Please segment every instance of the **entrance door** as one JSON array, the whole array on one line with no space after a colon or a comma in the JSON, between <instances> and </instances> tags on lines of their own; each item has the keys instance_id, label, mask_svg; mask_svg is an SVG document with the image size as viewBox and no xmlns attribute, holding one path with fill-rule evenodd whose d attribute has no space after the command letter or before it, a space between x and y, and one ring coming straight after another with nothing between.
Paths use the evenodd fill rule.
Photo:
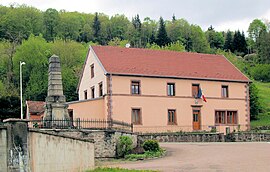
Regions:
<instances>
[{"instance_id":1,"label":"entrance door","mask_svg":"<svg viewBox=\"0 0 270 172\"><path fill-rule=\"evenodd\" d=\"M200 110L193 110L193 130L200 130L201 128L201 117Z\"/></svg>"}]
</instances>

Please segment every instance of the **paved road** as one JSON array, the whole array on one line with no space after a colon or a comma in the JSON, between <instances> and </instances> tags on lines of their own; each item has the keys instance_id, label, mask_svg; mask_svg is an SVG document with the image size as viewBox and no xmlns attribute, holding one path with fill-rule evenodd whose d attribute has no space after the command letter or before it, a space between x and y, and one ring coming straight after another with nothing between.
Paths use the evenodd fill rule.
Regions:
<instances>
[{"instance_id":1,"label":"paved road","mask_svg":"<svg viewBox=\"0 0 270 172\"><path fill-rule=\"evenodd\" d=\"M181 172L192 171L199 172L203 171L212 172L232 172L236 171L251 172L270 172L270 143L256 143L251 143L161 143L161 146L167 150L167 156L158 159L143 161L133 162L121 164L113 165L114 167L118 167L132 169L149 169L162 171L175 172Z\"/></svg>"}]
</instances>

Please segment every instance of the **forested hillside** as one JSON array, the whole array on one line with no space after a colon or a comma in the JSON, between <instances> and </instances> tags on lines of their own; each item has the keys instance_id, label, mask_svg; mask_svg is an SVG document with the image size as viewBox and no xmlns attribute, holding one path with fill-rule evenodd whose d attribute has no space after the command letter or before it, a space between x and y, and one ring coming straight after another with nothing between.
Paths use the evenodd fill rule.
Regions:
<instances>
[{"instance_id":1,"label":"forested hillside","mask_svg":"<svg viewBox=\"0 0 270 172\"><path fill-rule=\"evenodd\" d=\"M27 63L23 67L23 90L24 100L39 100L44 101L47 93L47 81L48 59L53 53L61 57L61 61L64 89L64 93L67 97L67 101L77 100L76 88L82 67L89 45L94 44L118 46L125 46L128 42L133 47L159 49L164 49L176 51L186 51L204 53L213 53L223 54L228 58L247 75L252 79L262 82L270 82L270 43L269 23L256 19L251 23L246 36L242 30L217 32L212 25L204 32L199 25L191 24L180 16L172 16L172 19L164 21L161 16L158 22L147 17L142 20L139 15L134 16L131 21L126 16L117 14L110 17L105 14L100 13L90 14L75 12L59 11L50 8L44 11L24 5L6 7L0 5L0 114L17 114L19 94L19 61L23 61ZM254 117L265 108L261 108L255 103L255 108ZM256 98L255 102L259 102Z\"/></svg>"}]
</instances>

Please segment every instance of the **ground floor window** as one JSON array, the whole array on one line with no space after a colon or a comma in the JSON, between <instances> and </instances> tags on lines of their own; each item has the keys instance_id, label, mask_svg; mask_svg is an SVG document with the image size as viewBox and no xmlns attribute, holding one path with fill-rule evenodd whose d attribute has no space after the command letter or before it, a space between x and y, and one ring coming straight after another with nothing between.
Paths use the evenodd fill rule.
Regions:
<instances>
[{"instance_id":1,"label":"ground floor window","mask_svg":"<svg viewBox=\"0 0 270 172\"><path fill-rule=\"evenodd\" d=\"M216 111L215 114L215 124L237 124L237 111Z\"/></svg>"},{"instance_id":2,"label":"ground floor window","mask_svg":"<svg viewBox=\"0 0 270 172\"><path fill-rule=\"evenodd\" d=\"M177 124L176 117L176 110L172 109L169 109L168 112L168 125L176 125Z\"/></svg>"},{"instance_id":3,"label":"ground floor window","mask_svg":"<svg viewBox=\"0 0 270 172\"><path fill-rule=\"evenodd\" d=\"M141 109L137 108L133 108L132 111L132 115L131 113L132 117L132 124L136 124L134 125L138 124L136 125L141 124L142 124Z\"/></svg>"}]
</instances>

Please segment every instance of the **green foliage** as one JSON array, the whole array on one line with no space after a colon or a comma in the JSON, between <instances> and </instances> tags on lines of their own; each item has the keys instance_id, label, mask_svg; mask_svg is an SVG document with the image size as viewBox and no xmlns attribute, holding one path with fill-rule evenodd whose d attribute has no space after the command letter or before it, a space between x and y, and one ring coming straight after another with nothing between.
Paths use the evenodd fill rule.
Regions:
<instances>
[{"instance_id":1,"label":"green foliage","mask_svg":"<svg viewBox=\"0 0 270 172\"><path fill-rule=\"evenodd\" d=\"M261 32L261 33L258 39L256 44L257 46L259 59L260 63L266 63L270 64L270 43L269 45L270 39L270 33L268 32Z\"/></svg>"},{"instance_id":2,"label":"green foliage","mask_svg":"<svg viewBox=\"0 0 270 172\"><path fill-rule=\"evenodd\" d=\"M142 145L145 151L150 151L155 152L160 150L160 147L158 141L154 140L147 140L142 144L144 145Z\"/></svg>"},{"instance_id":3,"label":"green foliage","mask_svg":"<svg viewBox=\"0 0 270 172\"><path fill-rule=\"evenodd\" d=\"M253 84L250 84L249 88L250 102L250 119L253 120L257 119L257 117L262 108L260 104L258 94L258 90L255 84L251 83Z\"/></svg>"},{"instance_id":4,"label":"green foliage","mask_svg":"<svg viewBox=\"0 0 270 172\"><path fill-rule=\"evenodd\" d=\"M222 48L223 48L224 44L224 38L222 34L223 33L218 32L217 33L211 25L206 32L206 36L211 48L217 49Z\"/></svg>"},{"instance_id":5,"label":"green foliage","mask_svg":"<svg viewBox=\"0 0 270 172\"><path fill-rule=\"evenodd\" d=\"M251 69L251 75L255 80L265 82L270 82L270 64L259 64L255 66Z\"/></svg>"},{"instance_id":6,"label":"green foliage","mask_svg":"<svg viewBox=\"0 0 270 172\"><path fill-rule=\"evenodd\" d=\"M266 83L258 82L254 82L254 83L256 86L258 90L258 94L259 100L263 110L263 112L268 112L269 114L270 110L270 96L269 98L270 92L270 82Z\"/></svg>"},{"instance_id":7,"label":"green foliage","mask_svg":"<svg viewBox=\"0 0 270 172\"><path fill-rule=\"evenodd\" d=\"M8 118L20 118L20 101L19 97L10 96L4 97L0 96L0 121L1 121Z\"/></svg>"},{"instance_id":8,"label":"green foliage","mask_svg":"<svg viewBox=\"0 0 270 172\"><path fill-rule=\"evenodd\" d=\"M165 154L165 150L161 149L157 150L159 151L146 151L142 154L130 154L125 156L125 159L133 161L136 160L142 160L151 158L155 158L163 156Z\"/></svg>"},{"instance_id":9,"label":"green foliage","mask_svg":"<svg viewBox=\"0 0 270 172\"><path fill-rule=\"evenodd\" d=\"M254 19L250 24L247 32L249 33L249 38L251 38L255 43L257 39L262 31L266 31L266 26L262 21L258 19Z\"/></svg>"},{"instance_id":10,"label":"green foliage","mask_svg":"<svg viewBox=\"0 0 270 172\"><path fill-rule=\"evenodd\" d=\"M109 40L108 45L113 46L125 47L127 43L128 45L129 41L127 40L120 40L120 39L116 37L117 38L113 38L110 42Z\"/></svg>"},{"instance_id":11,"label":"green foliage","mask_svg":"<svg viewBox=\"0 0 270 172\"><path fill-rule=\"evenodd\" d=\"M27 100L39 100L44 101L47 93L47 83L48 59L51 55L50 50L50 46L42 36L38 36L30 35L28 40L23 41L22 45L18 48L15 54L13 64L16 77L17 84L19 80L19 61L24 61L26 64L22 66L23 82L24 94Z\"/></svg>"},{"instance_id":12,"label":"green foliage","mask_svg":"<svg viewBox=\"0 0 270 172\"><path fill-rule=\"evenodd\" d=\"M176 41L178 42L167 44L169 45L163 46L161 47L154 43L152 44L150 44L149 43L145 46L149 49L160 50L165 50L178 51L183 52L185 51L185 47L183 45L180 41Z\"/></svg>"},{"instance_id":13,"label":"green foliage","mask_svg":"<svg viewBox=\"0 0 270 172\"><path fill-rule=\"evenodd\" d=\"M69 41L65 42L61 40L57 40L53 43L51 43L51 54L55 54L59 56L61 61L61 65L63 84L63 90L66 97L67 101L71 101L78 100L78 96L76 92L77 84L79 80L82 65L84 61L86 52L87 52L87 46L84 46L81 44L73 41ZM46 80L48 79L47 77Z\"/></svg>"},{"instance_id":14,"label":"green foliage","mask_svg":"<svg viewBox=\"0 0 270 172\"><path fill-rule=\"evenodd\" d=\"M120 136L119 140L117 144L117 157L123 157L128 154L129 154L132 149L132 143L133 145L132 139L128 136Z\"/></svg>"},{"instance_id":15,"label":"green foliage","mask_svg":"<svg viewBox=\"0 0 270 172\"><path fill-rule=\"evenodd\" d=\"M48 41L53 41L55 38L57 34L57 29L60 19L58 11L55 9L50 8L46 10L43 15L44 21L44 30L45 28L44 34L44 38Z\"/></svg>"},{"instance_id":16,"label":"green foliage","mask_svg":"<svg viewBox=\"0 0 270 172\"><path fill-rule=\"evenodd\" d=\"M168 36L167 37L167 32L166 30L164 21L162 17L160 17L159 23L159 27L157 35L157 39L156 41L157 45L162 46L168 45L171 42Z\"/></svg>"},{"instance_id":17,"label":"green foliage","mask_svg":"<svg viewBox=\"0 0 270 172\"><path fill-rule=\"evenodd\" d=\"M231 31L227 31L224 45L224 50L227 51L232 51L233 49L233 33Z\"/></svg>"},{"instance_id":18,"label":"green foliage","mask_svg":"<svg viewBox=\"0 0 270 172\"><path fill-rule=\"evenodd\" d=\"M93 33L94 31L93 36L94 34L95 40L93 41L100 43L101 43L100 36L101 25L99 19L98 14L96 11L94 21L92 26L93 28Z\"/></svg>"},{"instance_id":19,"label":"green foliage","mask_svg":"<svg viewBox=\"0 0 270 172\"><path fill-rule=\"evenodd\" d=\"M238 30L239 31L235 31L233 40L232 45L233 45L232 49L233 47L232 51L237 55L244 56L246 53L247 55L247 44L246 39L243 31L242 33Z\"/></svg>"}]
</instances>

